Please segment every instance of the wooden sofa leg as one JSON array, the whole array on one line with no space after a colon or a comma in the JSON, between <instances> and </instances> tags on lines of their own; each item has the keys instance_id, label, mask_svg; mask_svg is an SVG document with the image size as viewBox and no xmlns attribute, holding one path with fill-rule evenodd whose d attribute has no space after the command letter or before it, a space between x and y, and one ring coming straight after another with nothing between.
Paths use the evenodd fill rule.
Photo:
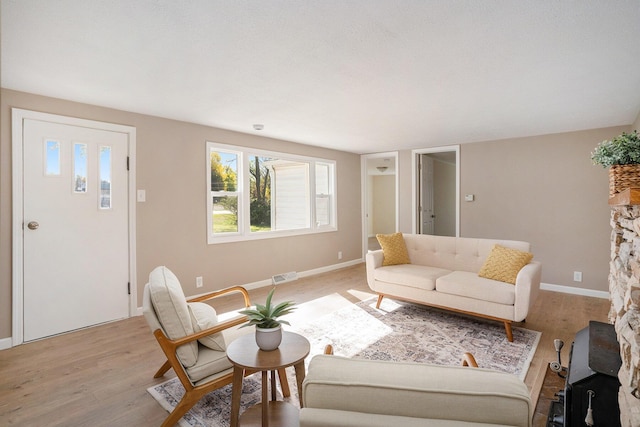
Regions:
<instances>
[{"instance_id":1,"label":"wooden sofa leg","mask_svg":"<svg viewBox=\"0 0 640 427\"><path fill-rule=\"evenodd\" d=\"M511 322L509 321L505 321L504 323L505 327L506 335L509 342L513 342L513 336Z\"/></svg>"},{"instance_id":2,"label":"wooden sofa leg","mask_svg":"<svg viewBox=\"0 0 640 427\"><path fill-rule=\"evenodd\" d=\"M384 295L383 294L379 294L377 301L376 308L377 309L379 309L383 298L384 298Z\"/></svg>"}]
</instances>

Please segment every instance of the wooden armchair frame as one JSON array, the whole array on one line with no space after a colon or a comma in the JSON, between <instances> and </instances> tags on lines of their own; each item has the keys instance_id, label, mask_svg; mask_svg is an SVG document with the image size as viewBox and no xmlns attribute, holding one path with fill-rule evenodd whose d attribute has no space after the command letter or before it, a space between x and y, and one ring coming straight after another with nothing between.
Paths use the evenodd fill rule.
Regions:
<instances>
[{"instance_id":1,"label":"wooden armchair frame","mask_svg":"<svg viewBox=\"0 0 640 427\"><path fill-rule=\"evenodd\" d=\"M472 353L466 352L463 355L462 362L462 366L478 367L478 364L475 358Z\"/></svg>"},{"instance_id":2,"label":"wooden armchair frame","mask_svg":"<svg viewBox=\"0 0 640 427\"><path fill-rule=\"evenodd\" d=\"M233 370L229 369L228 373L214 380L198 385L192 383L177 356L176 351L178 347L205 337L245 323L247 320L247 316L240 316L222 322L211 328L174 340L169 339L161 329L156 329L153 333L167 359L167 360L155 374L153 378L160 378L172 367L185 389L185 394L166 420L162 423L163 427L173 426L207 393L231 383L233 379ZM240 286L235 286L187 300L187 302L202 302L233 293L239 292L243 296L245 308L251 307L249 295L246 289ZM290 393L284 369L278 372L284 395L289 397ZM249 371L245 375L254 373Z\"/></svg>"}]
</instances>

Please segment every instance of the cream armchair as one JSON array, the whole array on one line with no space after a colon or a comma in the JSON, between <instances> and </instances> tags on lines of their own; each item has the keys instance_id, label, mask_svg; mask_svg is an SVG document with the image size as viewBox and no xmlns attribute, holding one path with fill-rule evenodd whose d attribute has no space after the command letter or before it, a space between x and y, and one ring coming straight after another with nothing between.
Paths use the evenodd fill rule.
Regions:
<instances>
[{"instance_id":1,"label":"cream armchair","mask_svg":"<svg viewBox=\"0 0 640 427\"><path fill-rule=\"evenodd\" d=\"M185 413L205 395L213 390L232 383L233 375L232 363L226 358L226 345L241 334L251 332L250 328L239 329L239 325L246 323L246 316L238 315L224 321L218 321L217 314L213 307L203 302L222 296L237 293L241 294L243 304L240 310L251 306L248 292L243 288L238 286L207 294L187 301L177 278L168 268L162 266L155 269L150 273L149 280L144 289L143 304L143 313L167 360L153 377L160 378L172 367L185 389L185 395L161 426L174 426ZM289 390L284 371L279 373L284 396L289 396Z\"/></svg>"}]
</instances>

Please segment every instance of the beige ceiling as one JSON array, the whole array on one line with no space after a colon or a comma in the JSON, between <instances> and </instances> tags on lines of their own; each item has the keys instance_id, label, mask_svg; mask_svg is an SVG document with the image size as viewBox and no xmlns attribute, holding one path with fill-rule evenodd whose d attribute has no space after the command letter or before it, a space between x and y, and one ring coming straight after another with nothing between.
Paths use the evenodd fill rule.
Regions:
<instances>
[{"instance_id":1,"label":"beige ceiling","mask_svg":"<svg viewBox=\"0 0 640 427\"><path fill-rule=\"evenodd\" d=\"M640 110L640 0L209 0L1 0L1 87L299 142L361 153L425 147L632 124ZM259 133L251 126L257 122L265 126Z\"/></svg>"}]
</instances>

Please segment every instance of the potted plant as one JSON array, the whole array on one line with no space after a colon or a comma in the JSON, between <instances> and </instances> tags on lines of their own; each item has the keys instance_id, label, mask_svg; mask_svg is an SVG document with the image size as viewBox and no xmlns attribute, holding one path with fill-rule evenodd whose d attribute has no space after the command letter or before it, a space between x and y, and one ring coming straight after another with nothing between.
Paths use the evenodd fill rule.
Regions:
<instances>
[{"instance_id":1,"label":"potted plant","mask_svg":"<svg viewBox=\"0 0 640 427\"><path fill-rule=\"evenodd\" d=\"M635 129L633 132L629 133L624 132L620 135L610 140L606 140L599 143L591 154L591 158L594 164L599 164L605 168L609 168L609 196L612 197L617 193L631 187L640 187L640 136Z\"/></svg>"},{"instance_id":2,"label":"potted plant","mask_svg":"<svg viewBox=\"0 0 640 427\"><path fill-rule=\"evenodd\" d=\"M256 325L256 343L261 350L268 351L277 349L281 342L282 338L282 330L281 325L284 324L290 325L288 321L278 318L290 313L296 309L294 301L286 301L274 306L272 302L273 295L275 291L275 285L268 294L265 305L256 304L255 309L248 309L240 311L241 314L247 315L249 321L241 327Z\"/></svg>"}]
</instances>

